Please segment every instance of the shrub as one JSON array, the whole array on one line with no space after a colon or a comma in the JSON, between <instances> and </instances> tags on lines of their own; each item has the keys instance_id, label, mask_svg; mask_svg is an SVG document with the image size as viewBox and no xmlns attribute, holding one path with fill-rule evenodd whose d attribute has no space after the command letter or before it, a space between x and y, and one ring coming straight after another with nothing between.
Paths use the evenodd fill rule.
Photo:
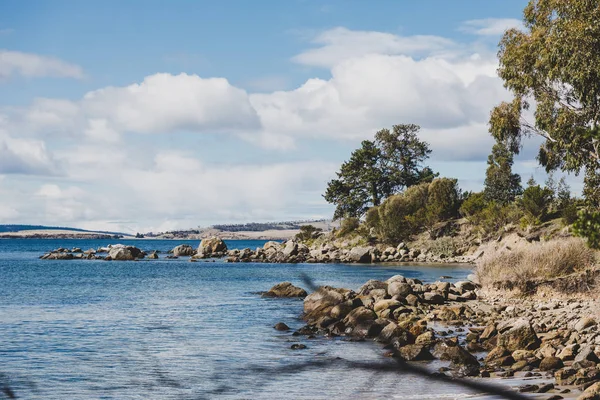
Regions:
<instances>
[{"instance_id":1,"label":"shrub","mask_svg":"<svg viewBox=\"0 0 600 400\"><path fill-rule=\"evenodd\" d=\"M316 227L312 225L304 225L300 227L300 230L298 234L296 234L295 238L301 242L311 240L316 238L322 234L322 229Z\"/></svg>"},{"instance_id":2,"label":"shrub","mask_svg":"<svg viewBox=\"0 0 600 400\"><path fill-rule=\"evenodd\" d=\"M426 222L429 228L440 221L457 217L460 204L460 190L457 184L457 179L443 178L433 180L428 188L426 208Z\"/></svg>"},{"instance_id":3,"label":"shrub","mask_svg":"<svg viewBox=\"0 0 600 400\"><path fill-rule=\"evenodd\" d=\"M575 234L579 236L587 239L588 246L594 249L600 249L600 211L583 210L579 212L577 221L574 223L573 228Z\"/></svg>"},{"instance_id":4,"label":"shrub","mask_svg":"<svg viewBox=\"0 0 600 400\"><path fill-rule=\"evenodd\" d=\"M524 214L525 220L529 225L537 225L545 221L548 214L548 212L553 200L553 191L545 187L543 188L538 185L533 185L526 188L518 202L519 206L525 215Z\"/></svg>"},{"instance_id":5,"label":"shrub","mask_svg":"<svg viewBox=\"0 0 600 400\"><path fill-rule=\"evenodd\" d=\"M352 233L358 229L360 225L360 221L358 218L350 217L349 217L342 220L340 227L337 233L338 238L339 237L343 237L347 235Z\"/></svg>"},{"instance_id":6,"label":"shrub","mask_svg":"<svg viewBox=\"0 0 600 400\"><path fill-rule=\"evenodd\" d=\"M515 223L519 221L522 215L520 211L514 204L502 205L492 201L488 203L486 207L482 211L477 214L477 225L483 230L484 234L489 235L497 233L502 228L506 225L511 223Z\"/></svg>"},{"instance_id":7,"label":"shrub","mask_svg":"<svg viewBox=\"0 0 600 400\"><path fill-rule=\"evenodd\" d=\"M451 257L456 254L459 247L459 243L458 239L450 237L441 237L431 242L429 246L429 252L435 256L442 256Z\"/></svg>"},{"instance_id":8,"label":"shrub","mask_svg":"<svg viewBox=\"0 0 600 400\"><path fill-rule=\"evenodd\" d=\"M468 219L471 223L476 223L477 219L477 215L486 207L487 203L483 192L476 193L472 193L465 199L460 207L459 211L462 216Z\"/></svg>"},{"instance_id":9,"label":"shrub","mask_svg":"<svg viewBox=\"0 0 600 400\"><path fill-rule=\"evenodd\" d=\"M510 249L502 249L487 253L481 258L477 265L477 275L481 283L485 286L489 286L497 282L511 282L511 286L525 288L528 281L540 279L548 279L566 275L589 268L595 264L596 258L595 252L587 247L582 239L576 238L557 239L546 242L529 243L524 242Z\"/></svg>"},{"instance_id":10,"label":"shrub","mask_svg":"<svg viewBox=\"0 0 600 400\"><path fill-rule=\"evenodd\" d=\"M421 230L425 223L425 208L424 206L427 202L428 191L429 183L423 183L409 188L402 194L391 196L378 207L378 226L377 233L384 241L392 243L406 240Z\"/></svg>"}]
</instances>

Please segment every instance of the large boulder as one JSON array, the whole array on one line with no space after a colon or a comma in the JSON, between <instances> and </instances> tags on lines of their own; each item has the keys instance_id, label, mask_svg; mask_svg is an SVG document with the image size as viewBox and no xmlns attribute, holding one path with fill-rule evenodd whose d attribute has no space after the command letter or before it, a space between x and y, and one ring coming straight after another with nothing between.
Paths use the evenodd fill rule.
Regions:
<instances>
[{"instance_id":1,"label":"large boulder","mask_svg":"<svg viewBox=\"0 0 600 400\"><path fill-rule=\"evenodd\" d=\"M282 282L274 286L268 291L262 294L265 297L272 297L291 298L296 297L303 298L307 296L307 292L303 289L295 286L289 282Z\"/></svg>"},{"instance_id":2,"label":"large boulder","mask_svg":"<svg viewBox=\"0 0 600 400\"><path fill-rule=\"evenodd\" d=\"M285 257L289 257L294 256L298 254L298 243L295 242L291 240L287 242L286 242L282 252Z\"/></svg>"},{"instance_id":3,"label":"large boulder","mask_svg":"<svg viewBox=\"0 0 600 400\"><path fill-rule=\"evenodd\" d=\"M108 252L111 259L121 261L134 260L139 258L143 258L144 254L139 248L132 246L126 246L121 244L117 244L110 247Z\"/></svg>"},{"instance_id":4,"label":"large boulder","mask_svg":"<svg viewBox=\"0 0 600 400\"><path fill-rule=\"evenodd\" d=\"M426 346L413 344L411 345L407 345L398 349L397 354L400 358L406 361L424 361L431 360L434 358L429 351Z\"/></svg>"},{"instance_id":5,"label":"large boulder","mask_svg":"<svg viewBox=\"0 0 600 400\"><path fill-rule=\"evenodd\" d=\"M371 247L355 247L348 253L348 260L352 262L361 263L372 263L372 256Z\"/></svg>"},{"instance_id":6,"label":"large boulder","mask_svg":"<svg viewBox=\"0 0 600 400\"><path fill-rule=\"evenodd\" d=\"M534 330L529 320L524 318L510 320L497 325L499 333L497 345L505 348L512 352L519 350L534 350L538 348L541 342Z\"/></svg>"},{"instance_id":7,"label":"large boulder","mask_svg":"<svg viewBox=\"0 0 600 400\"><path fill-rule=\"evenodd\" d=\"M198 248L197 253L206 256L217 254L223 254L227 252L227 246L221 238L215 237L207 238L202 240Z\"/></svg>"},{"instance_id":8,"label":"large boulder","mask_svg":"<svg viewBox=\"0 0 600 400\"><path fill-rule=\"evenodd\" d=\"M190 256L194 255L195 252L192 246L186 244L182 244L177 246L171 251L173 255L178 257L181 256Z\"/></svg>"},{"instance_id":9,"label":"large boulder","mask_svg":"<svg viewBox=\"0 0 600 400\"><path fill-rule=\"evenodd\" d=\"M346 289L339 288L335 288L328 286L321 286L314 292L308 295L304 300L304 308L305 318L311 322L324 316L328 316L333 307L347 300L349 296L352 292Z\"/></svg>"}]
</instances>

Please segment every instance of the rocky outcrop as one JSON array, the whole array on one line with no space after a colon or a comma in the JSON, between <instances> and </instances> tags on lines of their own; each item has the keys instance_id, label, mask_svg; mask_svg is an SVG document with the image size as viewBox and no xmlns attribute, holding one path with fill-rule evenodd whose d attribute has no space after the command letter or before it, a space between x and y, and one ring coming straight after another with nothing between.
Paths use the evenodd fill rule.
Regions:
<instances>
[{"instance_id":1,"label":"rocky outcrop","mask_svg":"<svg viewBox=\"0 0 600 400\"><path fill-rule=\"evenodd\" d=\"M174 256L178 257L185 256L193 256L196 252L191 245L183 244L177 246L170 251L173 255Z\"/></svg>"},{"instance_id":2,"label":"rocky outcrop","mask_svg":"<svg viewBox=\"0 0 600 400\"><path fill-rule=\"evenodd\" d=\"M118 244L110 247L108 254L111 260L122 261L129 261L143 258L145 255L145 253L137 247Z\"/></svg>"},{"instance_id":3,"label":"rocky outcrop","mask_svg":"<svg viewBox=\"0 0 600 400\"><path fill-rule=\"evenodd\" d=\"M307 293L304 289L297 287L293 285L289 282L282 282L272 287L269 291L262 293L263 298L264 297L292 298L296 297L301 298L307 297Z\"/></svg>"},{"instance_id":4,"label":"rocky outcrop","mask_svg":"<svg viewBox=\"0 0 600 400\"><path fill-rule=\"evenodd\" d=\"M217 237L210 237L202 240L198 248L196 253L196 257L201 258L216 257L220 257L224 256L227 252L227 246L223 240Z\"/></svg>"},{"instance_id":5,"label":"rocky outcrop","mask_svg":"<svg viewBox=\"0 0 600 400\"><path fill-rule=\"evenodd\" d=\"M40 259L49 260L106 260L127 261L138 260L144 258L146 253L134 246L129 246L121 244L114 245L110 245L105 248L100 248L96 250L92 249L84 251L78 248L71 249L59 248L51 251L41 256ZM109 253L106 257L99 255L104 253Z\"/></svg>"}]
</instances>

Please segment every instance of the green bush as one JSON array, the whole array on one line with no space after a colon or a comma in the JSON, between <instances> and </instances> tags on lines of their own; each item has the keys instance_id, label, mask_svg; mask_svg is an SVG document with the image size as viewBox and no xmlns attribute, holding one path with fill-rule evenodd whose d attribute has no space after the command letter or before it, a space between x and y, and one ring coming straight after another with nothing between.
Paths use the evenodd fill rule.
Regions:
<instances>
[{"instance_id":1,"label":"green bush","mask_svg":"<svg viewBox=\"0 0 600 400\"><path fill-rule=\"evenodd\" d=\"M574 234L587 239L587 243L590 248L596 249L600 249L600 211L584 210L579 212L577 221L573 225Z\"/></svg>"},{"instance_id":2,"label":"green bush","mask_svg":"<svg viewBox=\"0 0 600 400\"><path fill-rule=\"evenodd\" d=\"M462 216L468 219L471 223L476 223L477 215L486 207L487 203L483 192L479 192L477 193L472 193L465 199L460 207L459 211Z\"/></svg>"},{"instance_id":3,"label":"green bush","mask_svg":"<svg viewBox=\"0 0 600 400\"><path fill-rule=\"evenodd\" d=\"M538 185L532 185L525 189L522 195L518 202L519 207L523 211L525 220L530 225L537 225L546 221L546 217L548 216L548 212L553 200L553 191L546 187L543 188Z\"/></svg>"},{"instance_id":4,"label":"green bush","mask_svg":"<svg viewBox=\"0 0 600 400\"><path fill-rule=\"evenodd\" d=\"M360 220L357 218L351 217L349 217L342 220L339 230L337 232L337 236L339 237L343 237L354 232L359 228L360 224Z\"/></svg>"},{"instance_id":5,"label":"green bush","mask_svg":"<svg viewBox=\"0 0 600 400\"><path fill-rule=\"evenodd\" d=\"M458 210L460 206L460 189L458 188L457 179L444 178L440 178L432 181L429 185L427 194L426 213L427 224L429 228L440 221L458 217Z\"/></svg>"},{"instance_id":6,"label":"green bush","mask_svg":"<svg viewBox=\"0 0 600 400\"><path fill-rule=\"evenodd\" d=\"M499 203L492 201L480 212L477 215L477 225L482 229L484 233L489 235L497 233L501 228L510 223L515 223L519 221L523 214L515 204L500 205Z\"/></svg>"},{"instance_id":7,"label":"green bush","mask_svg":"<svg viewBox=\"0 0 600 400\"><path fill-rule=\"evenodd\" d=\"M311 240L316 238L322 234L322 229L316 227L312 225L304 225L300 227L300 230L298 234L296 234L295 239L302 242Z\"/></svg>"}]
</instances>

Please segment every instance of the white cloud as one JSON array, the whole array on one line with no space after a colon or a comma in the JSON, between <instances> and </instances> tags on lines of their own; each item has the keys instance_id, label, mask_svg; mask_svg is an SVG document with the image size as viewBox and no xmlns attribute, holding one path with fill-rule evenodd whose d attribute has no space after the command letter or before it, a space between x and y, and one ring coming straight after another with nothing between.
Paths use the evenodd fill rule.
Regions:
<instances>
[{"instance_id":1,"label":"white cloud","mask_svg":"<svg viewBox=\"0 0 600 400\"><path fill-rule=\"evenodd\" d=\"M165 74L155 74L145 78L142 83L121 87L110 87L87 93L81 101L81 107L85 115L94 118L102 118L108 121L113 129L122 132L155 133L167 133L180 130L197 132L202 131L248 130L258 128L259 121L254 110L251 106L246 92L229 84L225 78L213 78L203 79L196 75L181 74L177 75Z\"/></svg>"},{"instance_id":2,"label":"white cloud","mask_svg":"<svg viewBox=\"0 0 600 400\"><path fill-rule=\"evenodd\" d=\"M305 65L330 68L345 60L369 54L407 55L414 56L428 55L440 51L447 51L457 45L452 40L437 36L421 35L405 37L383 32L365 31L355 31L339 27L322 32L312 40L318 47L303 52L293 57L293 61Z\"/></svg>"},{"instance_id":3,"label":"white cloud","mask_svg":"<svg viewBox=\"0 0 600 400\"><path fill-rule=\"evenodd\" d=\"M83 69L80 66L66 62L57 58L28 53L0 49L0 79L5 79L15 75L19 75L27 77L56 77L80 79L84 77Z\"/></svg>"},{"instance_id":4,"label":"white cloud","mask_svg":"<svg viewBox=\"0 0 600 400\"><path fill-rule=\"evenodd\" d=\"M507 30L512 28L523 29L523 24L519 19L503 18L505 19L497 18L487 18L485 19L479 19L464 21L459 30L467 33L482 36L500 36Z\"/></svg>"},{"instance_id":5,"label":"white cloud","mask_svg":"<svg viewBox=\"0 0 600 400\"><path fill-rule=\"evenodd\" d=\"M60 168L58 164L47 150L44 142L38 140L22 139L18 139L5 135L0 132L0 174L7 174L47 175L55 175L60 172Z\"/></svg>"}]
</instances>

